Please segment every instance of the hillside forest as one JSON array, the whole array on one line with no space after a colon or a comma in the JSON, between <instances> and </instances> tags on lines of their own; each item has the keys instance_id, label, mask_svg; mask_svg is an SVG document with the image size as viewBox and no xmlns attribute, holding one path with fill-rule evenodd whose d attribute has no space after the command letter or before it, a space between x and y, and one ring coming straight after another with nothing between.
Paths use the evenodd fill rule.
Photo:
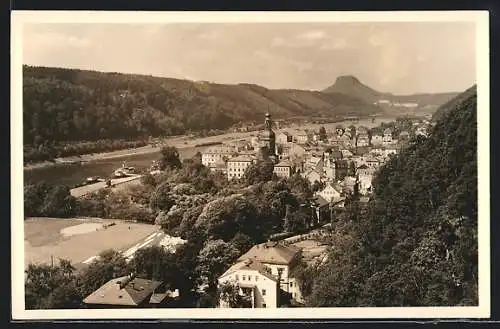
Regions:
<instances>
[{"instance_id":1,"label":"hillside forest","mask_svg":"<svg viewBox=\"0 0 500 329\"><path fill-rule=\"evenodd\" d=\"M356 191L347 197L344 213L331 218L331 232L324 238L329 247L327 261L319 264L297 266L294 274L300 280L306 306L317 307L396 306L478 306L478 257L477 128L477 102L475 92L462 97L437 120L428 137L416 136L396 155L392 156L375 175L373 195L368 203L362 202ZM145 175L141 183L126 191L101 191L78 201L71 197L67 188L38 184L25 187L25 212L33 216L88 216L146 220L160 225L166 233L188 239L188 244L178 253L163 255L165 271L152 272L151 260L160 257L156 248L145 250L137 257L138 261L128 265L118 253L110 252L83 272L77 272L66 262L55 268L31 266L28 270L26 289L29 308L65 308L78 307L82 297L118 273L127 273L131 265L138 274L163 280L172 287L180 289L184 307L215 307L217 298L216 278L240 255L254 244L264 241L279 232L300 233L313 218L307 204L315 189L298 174L286 179L278 179L272 172L272 165L263 161L250 167L242 180L229 182L222 176L203 167L199 154L184 163L178 162L175 148L165 148L161 156L166 173L156 177ZM208 290L200 294L192 292L201 282L208 284ZM49 271L58 271L49 282L41 280Z\"/></svg>"}]
</instances>

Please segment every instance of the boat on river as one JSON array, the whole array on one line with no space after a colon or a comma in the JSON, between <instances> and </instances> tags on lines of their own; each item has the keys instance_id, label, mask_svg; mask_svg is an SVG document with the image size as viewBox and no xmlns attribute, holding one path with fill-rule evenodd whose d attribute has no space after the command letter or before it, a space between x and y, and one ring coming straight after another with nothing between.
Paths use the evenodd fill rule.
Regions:
<instances>
[{"instance_id":1,"label":"boat on river","mask_svg":"<svg viewBox=\"0 0 500 329\"><path fill-rule=\"evenodd\" d=\"M116 178L120 178L127 177L133 175L137 173L136 168L131 166L126 166L125 163L123 163L121 168L116 169L113 174L114 177Z\"/></svg>"}]
</instances>

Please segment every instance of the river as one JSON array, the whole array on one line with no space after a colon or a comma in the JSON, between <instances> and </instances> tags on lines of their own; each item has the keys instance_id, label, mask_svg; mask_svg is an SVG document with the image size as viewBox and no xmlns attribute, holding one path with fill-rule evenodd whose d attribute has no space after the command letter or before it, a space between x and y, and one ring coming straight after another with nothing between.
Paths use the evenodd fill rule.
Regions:
<instances>
[{"instance_id":1,"label":"river","mask_svg":"<svg viewBox=\"0 0 500 329\"><path fill-rule=\"evenodd\" d=\"M44 181L50 184L60 184L67 185L71 187L84 181L87 177L96 176L104 178L109 177L117 168L121 167L123 162L128 166L133 166L140 170L149 168L154 160L160 159L160 152L130 155L118 158L91 161L81 164L60 164L28 170L24 170L24 178L25 184ZM182 159L191 158L197 151L201 151L206 147L191 147L187 148L180 148L179 151Z\"/></svg>"},{"instance_id":2,"label":"river","mask_svg":"<svg viewBox=\"0 0 500 329\"><path fill-rule=\"evenodd\" d=\"M152 161L161 158L158 151L153 153L148 153L129 155L117 158L95 160L80 164L61 164L28 170L24 170L24 178L25 184L30 183L44 181L50 184L61 184L71 186L82 183L87 177L98 176L103 178L108 177L125 161L128 166L133 166L139 169L146 169L150 167ZM191 146L204 142L220 142L238 139L248 137L254 133L229 133L227 134L189 141ZM352 122L356 126L363 125L369 127L377 126L382 122L388 122L392 118L382 117L378 117L373 120L370 118L362 119L357 122ZM189 147L178 147L182 159L191 158L198 151L203 151L206 147L187 146ZM296 129L318 129L322 124L307 123L299 126L295 126L283 129L292 133ZM338 123L331 123L322 125L329 131L333 130ZM348 120L341 123L347 126L351 124Z\"/></svg>"}]
</instances>

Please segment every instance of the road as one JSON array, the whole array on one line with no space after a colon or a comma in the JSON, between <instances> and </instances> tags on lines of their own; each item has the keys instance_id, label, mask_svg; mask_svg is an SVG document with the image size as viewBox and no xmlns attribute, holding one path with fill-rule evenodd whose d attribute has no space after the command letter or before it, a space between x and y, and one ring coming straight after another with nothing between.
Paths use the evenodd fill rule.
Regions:
<instances>
[{"instance_id":1,"label":"road","mask_svg":"<svg viewBox=\"0 0 500 329\"><path fill-rule=\"evenodd\" d=\"M125 258L128 261L132 260L135 254L138 250L154 246L162 246L166 248L172 252L175 252L175 247L179 244L186 242L178 237L172 237L161 231L157 231L152 233L146 237L142 239L132 246L124 250L122 250L122 254ZM95 260L96 260L100 257L96 255L89 258L82 262L83 264L88 265Z\"/></svg>"},{"instance_id":2,"label":"road","mask_svg":"<svg viewBox=\"0 0 500 329\"><path fill-rule=\"evenodd\" d=\"M71 195L77 198L81 197L90 193L95 192L106 187L106 182L104 181L102 182L98 182L75 188L70 190ZM141 175L133 175L128 177L111 179L112 186L114 186L130 182L141 178Z\"/></svg>"}]
</instances>

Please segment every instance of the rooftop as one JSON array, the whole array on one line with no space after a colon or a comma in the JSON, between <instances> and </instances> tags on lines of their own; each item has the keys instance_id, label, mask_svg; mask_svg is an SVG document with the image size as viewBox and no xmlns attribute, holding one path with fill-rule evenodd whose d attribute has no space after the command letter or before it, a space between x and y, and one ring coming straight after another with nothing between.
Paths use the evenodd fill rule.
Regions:
<instances>
[{"instance_id":1,"label":"rooftop","mask_svg":"<svg viewBox=\"0 0 500 329\"><path fill-rule=\"evenodd\" d=\"M229 162L251 162L255 159L249 155L244 154L232 158L227 161Z\"/></svg>"},{"instance_id":2,"label":"rooftop","mask_svg":"<svg viewBox=\"0 0 500 329\"><path fill-rule=\"evenodd\" d=\"M161 282L128 276L125 276L116 278L109 281L84 299L83 302L87 304L113 305L130 306L137 306L143 303L146 299L151 297L156 288L160 286Z\"/></svg>"},{"instance_id":3,"label":"rooftop","mask_svg":"<svg viewBox=\"0 0 500 329\"><path fill-rule=\"evenodd\" d=\"M254 246L237 260L241 260L240 261L249 259L258 261L262 263L279 264L287 265L291 263L294 258L301 250L297 248L292 246L285 246L277 242L267 242Z\"/></svg>"},{"instance_id":4,"label":"rooftop","mask_svg":"<svg viewBox=\"0 0 500 329\"><path fill-rule=\"evenodd\" d=\"M277 281L277 278L271 274L270 270L257 260L248 258L246 259L242 259L240 257L239 261L230 267L221 277L223 277L233 273L239 270L253 270L258 272L262 275L268 278L273 281Z\"/></svg>"}]
</instances>

